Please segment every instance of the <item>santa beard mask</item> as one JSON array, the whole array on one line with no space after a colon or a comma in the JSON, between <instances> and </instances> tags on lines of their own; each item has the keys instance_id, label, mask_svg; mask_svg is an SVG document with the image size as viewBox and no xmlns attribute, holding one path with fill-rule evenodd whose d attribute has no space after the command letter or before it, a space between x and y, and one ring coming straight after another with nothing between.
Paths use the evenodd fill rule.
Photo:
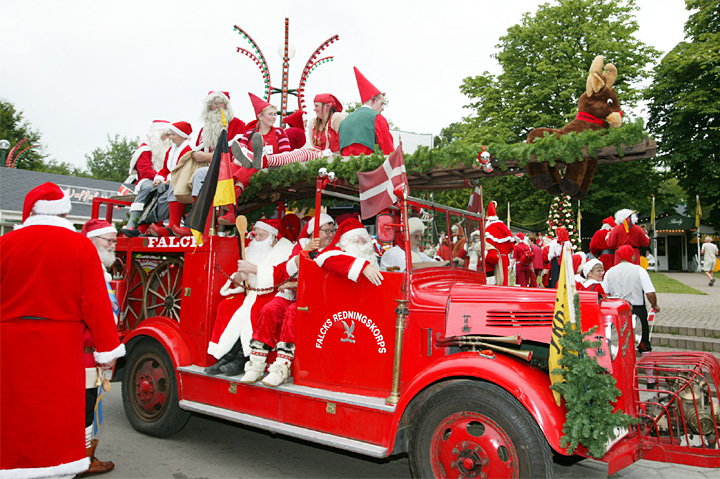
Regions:
<instances>
[{"instance_id":1,"label":"santa beard mask","mask_svg":"<svg viewBox=\"0 0 720 479\"><path fill-rule=\"evenodd\" d=\"M369 235L365 234L366 235L355 236L345 239L341 239L338 244L342 250L354 257L367 260L372 266L377 267L379 266L378 259L371 239ZM357 240L364 237L365 242L361 244Z\"/></svg>"},{"instance_id":2,"label":"santa beard mask","mask_svg":"<svg viewBox=\"0 0 720 479\"><path fill-rule=\"evenodd\" d=\"M223 129L222 122L222 116L221 109L217 109L213 110L207 110L203 127L202 136L202 141L204 144L204 150L208 152L216 147L218 140ZM228 124L231 122L234 117L229 109L225 111L225 117Z\"/></svg>"},{"instance_id":3,"label":"santa beard mask","mask_svg":"<svg viewBox=\"0 0 720 479\"><path fill-rule=\"evenodd\" d=\"M162 129L155 129L150 131L147 136L147 145L151 148L153 168L157 171L162 169L166 152L170 148L172 144L170 139L162 140L162 136L168 131L167 127Z\"/></svg>"},{"instance_id":4,"label":"santa beard mask","mask_svg":"<svg viewBox=\"0 0 720 479\"><path fill-rule=\"evenodd\" d=\"M263 264L272 251L273 243L275 239L275 235L269 235L265 240L261 241L253 239L246 249L245 260L256 265Z\"/></svg>"}]
</instances>

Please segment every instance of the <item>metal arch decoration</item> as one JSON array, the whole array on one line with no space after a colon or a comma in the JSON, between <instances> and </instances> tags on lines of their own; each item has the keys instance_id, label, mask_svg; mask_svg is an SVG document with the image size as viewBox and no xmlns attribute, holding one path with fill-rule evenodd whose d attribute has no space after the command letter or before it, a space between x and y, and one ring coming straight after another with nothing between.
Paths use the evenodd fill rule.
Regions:
<instances>
[{"instance_id":1,"label":"metal arch decoration","mask_svg":"<svg viewBox=\"0 0 720 479\"><path fill-rule=\"evenodd\" d=\"M310 73L323 64L334 61L334 57L330 56L322 58L317 58L326 48L339 39L339 35L335 34L320 44L306 62L301 75L298 88L294 90L288 88L289 66L289 18L285 17L285 33L283 63L283 69L282 88L273 87L271 83L269 69L265 58L255 41L243 29L235 24L234 28L244 39L248 41L254 53L238 46L236 50L254 61L262 73L264 82L264 98L267 102L272 94L278 93L282 94L281 112L284 117L287 113L287 102L289 93L298 97L298 109L305 111L306 107L304 98L305 88Z\"/></svg>"},{"instance_id":2,"label":"metal arch decoration","mask_svg":"<svg viewBox=\"0 0 720 479\"><path fill-rule=\"evenodd\" d=\"M267 62L263 54L256 43L248 33L235 24L234 29L249 43L255 54L241 47L237 47L237 51L247 56L254 61L260 70L263 77L264 85L264 98L267 102L269 98L271 85L270 74Z\"/></svg>"},{"instance_id":3,"label":"metal arch decoration","mask_svg":"<svg viewBox=\"0 0 720 479\"><path fill-rule=\"evenodd\" d=\"M23 138L11 149L6 160L5 166L11 168L15 168L18 160L25 152L31 149L40 146L37 144L28 146L23 149L16 154L19 148L26 143L30 139L26 138Z\"/></svg>"}]
</instances>

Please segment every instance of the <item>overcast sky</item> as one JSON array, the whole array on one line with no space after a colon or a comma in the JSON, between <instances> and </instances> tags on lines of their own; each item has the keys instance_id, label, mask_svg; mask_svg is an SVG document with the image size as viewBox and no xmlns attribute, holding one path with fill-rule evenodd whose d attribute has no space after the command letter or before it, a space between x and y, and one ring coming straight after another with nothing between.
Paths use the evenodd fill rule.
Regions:
<instances>
[{"instance_id":1,"label":"overcast sky","mask_svg":"<svg viewBox=\"0 0 720 479\"><path fill-rule=\"evenodd\" d=\"M272 85L280 86L282 61L277 52L284 39L284 17L290 18L290 40L297 52L290 64L290 88L297 88L301 70L316 47L336 33L341 37L320 56L334 56L335 61L320 66L308 77L306 101L312 113L312 98L319 92L333 92L344 104L359 99L352 66L357 66L374 85L386 92L390 103L384 114L399 130L438 134L442 128L470 113L462 108L468 100L458 91L463 78L487 72L499 74L499 66L490 56L507 28L520 22L523 13L537 11L537 0L393 1L241 1L71 0L4 0L0 4L0 97L13 103L40 134L49 158L84 167L86 154L107 144L106 135L144 136L152 119L189 120L198 131L202 97L210 90L229 90L235 114L246 122L254 118L247 91L262 95L263 81L253 61L235 51L250 46L232 27L239 25L257 42L269 63ZM683 26L688 17L683 0L638 0L639 39L667 53L683 38ZM296 100L291 96L290 110L296 109ZM279 95L274 95L270 102L280 104Z\"/></svg>"}]
</instances>

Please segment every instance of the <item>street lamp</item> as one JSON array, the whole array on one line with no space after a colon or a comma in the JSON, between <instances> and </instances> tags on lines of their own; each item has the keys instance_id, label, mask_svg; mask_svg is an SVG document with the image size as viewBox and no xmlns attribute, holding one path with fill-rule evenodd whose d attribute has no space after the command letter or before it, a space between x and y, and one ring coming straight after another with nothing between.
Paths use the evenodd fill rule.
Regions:
<instances>
[{"instance_id":1,"label":"street lamp","mask_svg":"<svg viewBox=\"0 0 720 479\"><path fill-rule=\"evenodd\" d=\"M4 166L6 159L7 151L10 147L11 143L7 140L3 139L1 140L0 141L0 165Z\"/></svg>"}]
</instances>

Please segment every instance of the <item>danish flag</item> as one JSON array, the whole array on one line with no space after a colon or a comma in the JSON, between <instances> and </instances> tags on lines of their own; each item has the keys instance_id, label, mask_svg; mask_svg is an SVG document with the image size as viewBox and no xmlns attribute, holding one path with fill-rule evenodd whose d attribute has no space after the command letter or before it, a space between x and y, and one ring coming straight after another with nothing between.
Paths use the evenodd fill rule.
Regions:
<instances>
[{"instance_id":1,"label":"danish flag","mask_svg":"<svg viewBox=\"0 0 720 479\"><path fill-rule=\"evenodd\" d=\"M402 148L402 142L397 149L375 170L368 172L358 172L359 188L361 204L361 215L363 220L376 215L384 209L394 204L399 199L393 190L399 186L408 184Z\"/></svg>"}]
</instances>

